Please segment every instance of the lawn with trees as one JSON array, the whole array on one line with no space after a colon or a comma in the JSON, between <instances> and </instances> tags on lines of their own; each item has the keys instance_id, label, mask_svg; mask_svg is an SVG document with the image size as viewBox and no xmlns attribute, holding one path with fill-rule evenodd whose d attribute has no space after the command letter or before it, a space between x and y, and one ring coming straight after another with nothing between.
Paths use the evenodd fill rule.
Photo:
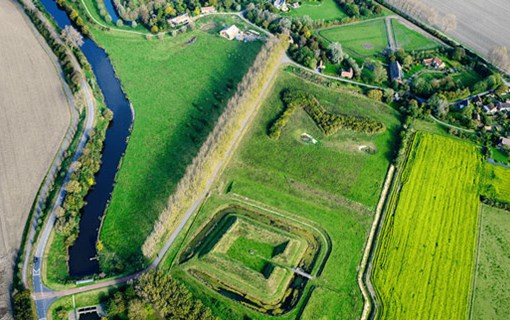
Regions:
<instances>
[{"instance_id":1,"label":"lawn with trees","mask_svg":"<svg viewBox=\"0 0 510 320\"><path fill-rule=\"evenodd\" d=\"M281 71L252 128L246 135L239 148L198 213L180 248L185 248L187 243L215 217L219 209L235 204L269 213L275 217L283 215L285 221L298 220L322 230L330 238L332 250L323 269L311 283L314 289L311 293L311 300L300 300L292 310L281 317L290 320L303 311L311 320L321 316L343 318L361 313L363 301L356 280L356 272L387 169L393 156L395 139L399 126L398 114L386 105L340 89L331 89L311 83L285 71ZM285 108L280 94L285 90L306 88L329 113L374 118L384 123L385 131L376 133L365 133L348 130L339 130L331 135L326 135L302 108L295 112L277 140L270 139L267 130ZM213 309L213 313L222 318L235 319L245 316L255 319L271 318L215 292L180 268L175 268L176 249L172 249L162 267L170 268L175 277L184 281L193 293ZM316 145L303 137L303 132L318 140ZM316 307L322 303L327 303L327 309ZM305 301L314 301L310 307ZM174 269L170 267L174 260Z\"/></svg>"},{"instance_id":2,"label":"lawn with trees","mask_svg":"<svg viewBox=\"0 0 510 320\"><path fill-rule=\"evenodd\" d=\"M483 167L481 154L479 148L471 143L427 133L418 132L415 136L405 164L393 187L393 192L388 201L385 218L378 241L375 256L372 278L378 297L378 317L385 318L461 318L468 317L477 242L478 219L480 208L480 184Z\"/></svg>"},{"instance_id":3,"label":"lawn with trees","mask_svg":"<svg viewBox=\"0 0 510 320\"><path fill-rule=\"evenodd\" d=\"M343 18L347 17L347 16L335 0L323 0L321 1L303 1L298 9L292 9L288 14L289 16L296 17L309 16L313 20L322 20L326 21L335 20L340 20Z\"/></svg>"},{"instance_id":4,"label":"lawn with trees","mask_svg":"<svg viewBox=\"0 0 510 320\"><path fill-rule=\"evenodd\" d=\"M140 267L142 262L141 247L153 228L154 223L166 205L168 197L175 189L176 184L183 175L186 168L213 126L243 75L247 70L261 46L261 42L246 43L235 41L228 41L216 34L223 24L232 23L234 18L219 17L204 18L203 23L214 23L215 27L208 31L194 30L171 38L167 36L162 40L156 39L149 41L137 35L98 32L94 33L96 41L106 49L126 92L135 110L134 126L123 162L118 174L112 197L101 231L100 238L102 249L101 268L107 272L122 272Z\"/></svg>"},{"instance_id":5,"label":"lawn with trees","mask_svg":"<svg viewBox=\"0 0 510 320\"><path fill-rule=\"evenodd\" d=\"M356 23L349 25L330 28L320 31L320 35L330 42L339 42L347 53L356 58L362 59L369 57L373 57L382 53L382 51L388 47L388 37L384 19L375 19L364 22Z\"/></svg>"}]
</instances>

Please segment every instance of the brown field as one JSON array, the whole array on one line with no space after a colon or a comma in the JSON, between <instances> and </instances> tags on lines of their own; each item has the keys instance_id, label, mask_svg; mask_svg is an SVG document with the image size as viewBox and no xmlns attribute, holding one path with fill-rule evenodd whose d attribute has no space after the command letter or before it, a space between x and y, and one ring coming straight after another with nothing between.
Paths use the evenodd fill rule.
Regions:
<instances>
[{"instance_id":1,"label":"brown field","mask_svg":"<svg viewBox=\"0 0 510 320\"><path fill-rule=\"evenodd\" d=\"M510 21L510 1L504 0L420 0L425 4L435 9L441 14L445 15L452 14L456 16L457 20L457 26L455 30L448 31L447 34L453 38L478 52L487 58L488 52L496 47L504 46L510 49L510 31L508 26Z\"/></svg>"},{"instance_id":2,"label":"brown field","mask_svg":"<svg viewBox=\"0 0 510 320\"><path fill-rule=\"evenodd\" d=\"M20 241L26 220L39 187L58 149L68 126L70 117L69 108L56 67L38 41L21 13L11 0L2 0L0 4L0 319L7 319L8 288L12 278L12 262Z\"/></svg>"}]
</instances>

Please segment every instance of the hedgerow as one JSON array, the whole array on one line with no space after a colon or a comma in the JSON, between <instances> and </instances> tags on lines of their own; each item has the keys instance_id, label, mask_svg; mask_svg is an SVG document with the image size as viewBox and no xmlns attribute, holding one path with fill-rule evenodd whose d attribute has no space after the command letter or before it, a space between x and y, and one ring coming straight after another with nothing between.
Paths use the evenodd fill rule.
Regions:
<instances>
[{"instance_id":1,"label":"hedgerow","mask_svg":"<svg viewBox=\"0 0 510 320\"><path fill-rule=\"evenodd\" d=\"M351 116L340 114L333 114L326 111L315 97L305 91L297 90L285 90L282 95L282 99L285 105L285 110L279 118L273 123L269 129L269 137L276 140L281 134L283 129L288 122L292 114L299 108L303 108L314 121L321 130L327 135L331 135L335 133L339 130L348 130L365 133L372 134L381 132L385 130L384 124L380 121L356 116Z\"/></svg>"}]
</instances>

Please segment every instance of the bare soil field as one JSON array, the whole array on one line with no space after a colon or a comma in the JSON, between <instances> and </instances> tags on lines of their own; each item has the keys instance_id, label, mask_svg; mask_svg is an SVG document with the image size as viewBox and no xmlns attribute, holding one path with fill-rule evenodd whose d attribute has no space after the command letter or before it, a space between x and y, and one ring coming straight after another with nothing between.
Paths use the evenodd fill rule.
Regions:
<instances>
[{"instance_id":1,"label":"bare soil field","mask_svg":"<svg viewBox=\"0 0 510 320\"><path fill-rule=\"evenodd\" d=\"M60 145L69 124L70 111L57 70L47 53L43 49L16 5L10 0L0 2L0 319L8 319L8 291L12 278L12 262L19 246L26 220L39 187Z\"/></svg>"},{"instance_id":2,"label":"bare soil field","mask_svg":"<svg viewBox=\"0 0 510 320\"><path fill-rule=\"evenodd\" d=\"M442 15L447 15L452 14L456 16L457 25L456 29L445 32L453 38L487 57L489 52L496 47L504 46L510 49L510 29L509 25L510 9L510 2L507 0L444 0L420 0L425 4L434 9Z\"/></svg>"}]
</instances>

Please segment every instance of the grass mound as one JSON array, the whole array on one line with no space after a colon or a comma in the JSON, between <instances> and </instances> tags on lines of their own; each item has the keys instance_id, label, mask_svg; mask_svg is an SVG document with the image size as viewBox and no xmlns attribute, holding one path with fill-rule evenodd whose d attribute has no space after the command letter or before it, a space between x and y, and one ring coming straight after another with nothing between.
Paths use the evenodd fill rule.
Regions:
<instances>
[{"instance_id":1,"label":"grass mound","mask_svg":"<svg viewBox=\"0 0 510 320\"><path fill-rule=\"evenodd\" d=\"M181 255L180 266L197 280L212 288L219 293L231 298L242 299L246 305L265 313L275 315L288 311L296 302L302 288L292 287L299 277L293 272L294 267L311 271L324 244L318 241L319 236L297 224L278 219L266 217L259 213L237 207L233 207L220 211L195 237Z\"/></svg>"}]
</instances>

